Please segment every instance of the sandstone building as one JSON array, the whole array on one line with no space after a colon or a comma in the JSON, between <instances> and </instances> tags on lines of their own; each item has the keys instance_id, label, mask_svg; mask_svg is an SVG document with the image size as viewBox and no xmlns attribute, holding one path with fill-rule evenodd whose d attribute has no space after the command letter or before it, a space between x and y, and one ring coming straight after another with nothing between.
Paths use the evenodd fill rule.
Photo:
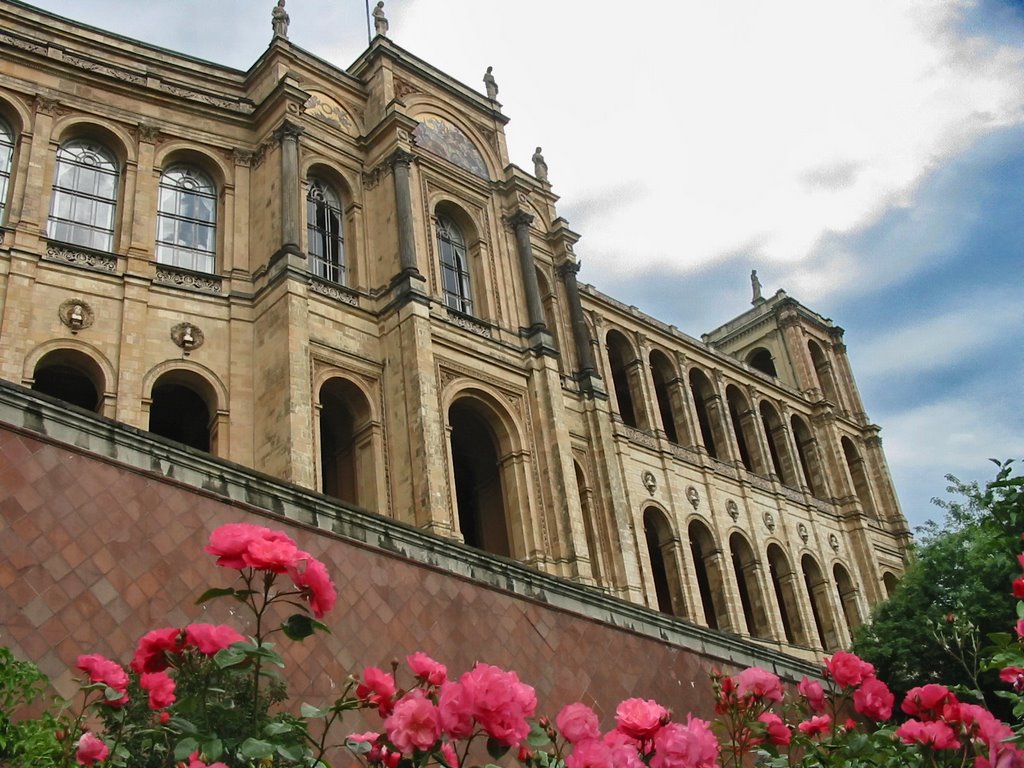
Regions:
<instances>
[{"instance_id":1,"label":"sandstone building","mask_svg":"<svg viewBox=\"0 0 1024 768\"><path fill-rule=\"evenodd\" d=\"M648 607L797 654L839 647L901 575L908 538L877 433L864 411L838 327L781 291L696 340L577 280L576 234L561 217L546 173L524 171L508 158L501 106L380 35L352 65L342 70L291 43L281 22L266 52L244 73L82 26L11 0L0 2L0 378L262 473Z\"/></svg>"}]
</instances>

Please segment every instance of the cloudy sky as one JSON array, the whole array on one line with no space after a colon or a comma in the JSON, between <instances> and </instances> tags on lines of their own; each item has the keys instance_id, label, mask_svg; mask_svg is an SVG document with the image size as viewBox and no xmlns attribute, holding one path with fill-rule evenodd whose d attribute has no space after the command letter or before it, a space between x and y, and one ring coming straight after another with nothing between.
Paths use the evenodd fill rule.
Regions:
<instances>
[{"instance_id":1,"label":"cloudy sky","mask_svg":"<svg viewBox=\"0 0 1024 768\"><path fill-rule=\"evenodd\" d=\"M768 294L781 289L842 326L868 414L879 425L904 511L913 526L941 513L928 500L945 494L944 473L981 481L993 476L988 457L1024 459L1024 0L738 0L728 3L687 0L616 3L587 0L386 0L392 40L474 88L491 64L500 88L512 161L527 169L534 146L542 144L562 213L581 234L582 279L697 337L749 307L749 271L756 268ZM119 33L246 70L270 42L270 0L36 0L42 8ZM367 45L364 0L288 0L292 42L343 68Z\"/></svg>"}]
</instances>

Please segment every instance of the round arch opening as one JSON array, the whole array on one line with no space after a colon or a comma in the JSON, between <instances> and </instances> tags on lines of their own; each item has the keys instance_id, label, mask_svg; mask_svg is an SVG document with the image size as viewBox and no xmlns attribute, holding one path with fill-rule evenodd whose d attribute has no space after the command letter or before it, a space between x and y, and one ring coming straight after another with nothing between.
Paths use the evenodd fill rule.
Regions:
<instances>
[{"instance_id":1,"label":"round arch opening","mask_svg":"<svg viewBox=\"0 0 1024 768\"><path fill-rule=\"evenodd\" d=\"M34 369L32 389L57 398L75 406L97 413L101 408L105 382L102 371L95 361L83 352L70 349L58 349L47 353L38 361Z\"/></svg>"}]
</instances>

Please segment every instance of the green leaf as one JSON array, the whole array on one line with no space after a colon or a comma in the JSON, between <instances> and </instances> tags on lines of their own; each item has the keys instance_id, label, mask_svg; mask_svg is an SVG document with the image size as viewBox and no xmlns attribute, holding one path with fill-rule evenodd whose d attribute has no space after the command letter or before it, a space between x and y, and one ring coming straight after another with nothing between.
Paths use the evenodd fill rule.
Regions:
<instances>
[{"instance_id":1,"label":"green leaf","mask_svg":"<svg viewBox=\"0 0 1024 768\"><path fill-rule=\"evenodd\" d=\"M307 703L302 703L300 707L300 713L303 718L315 718L324 717L328 714L328 710L323 708L319 708Z\"/></svg>"},{"instance_id":2,"label":"green leaf","mask_svg":"<svg viewBox=\"0 0 1024 768\"><path fill-rule=\"evenodd\" d=\"M216 761L220 758L224 751L223 743L218 737L214 736L203 741L201 745L201 751L208 762Z\"/></svg>"},{"instance_id":3,"label":"green leaf","mask_svg":"<svg viewBox=\"0 0 1024 768\"><path fill-rule=\"evenodd\" d=\"M182 761L187 759L191 754L199 749L199 741L195 738L190 736L184 738L177 743L174 750L174 757L176 761Z\"/></svg>"},{"instance_id":4,"label":"green leaf","mask_svg":"<svg viewBox=\"0 0 1024 768\"><path fill-rule=\"evenodd\" d=\"M171 719L170 724L173 729L187 735L194 735L198 733L197 727L190 721L184 718L177 716L173 716Z\"/></svg>"},{"instance_id":5,"label":"green leaf","mask_svg":"<svg viewBox=\"0 0 1024 768\"><path fill-rule=\"evenodd\" d=\"M503 743L492 737L489 737L486 745L488 754L496 760L500 759L509 751L510 747Z\"/></svg>"},{"instance_id":6,"label":"green leaf","mask_svg":"<svg viewBox=\"0 0 1024 768\"><path fill-rule=\"evenodd\" d=\"M539 726L536 722L531 723L530 732L526 740L526 745L533 748L540 748L550 743L550 740L545 730Z\"/></svg>"},{"instance_id":7,"label":"green leaf","mask_svg":"<svg viewBox=\"0 0 1024 768\"><path fill-rule=\"evenodd\" d=\"M307 637L311 636L315 630L313 620L308 616L301 614L294 614L282 623L281 628L285 635L291 640L300 641Z\"/></svg>"},{"instance_id":8,"label":"green leaf","mask_svg":"<svg viewBox=\"0 0 1024 768\"><path fill-rule=\"evenodd\" d=\"M214 655L214 662L219 669L227 669L231 667L239 666L249 662L249 655L242 649L235 647L231 647L220 650Z\"/></svg>"},{"instance_id":9,"label":"green leaf","mask_svg":"<svg viewBox=\"0 0 1024 768\"><path fill-rule=\"evenodd\" d=\"M207 590L196 600L195 604L199 605L217 597L229 596L235 596L236 590L232 588L212 588Z\"/></svg>"},{"instance_id":10,"label":"green leaf","mask_svg":"<svg viewBox=\"0 0 1024 768\"><path fill-rule=\"evenodd\" d=\"M293 744L289 745L278 745L276 750L279 755L290 761L297 762L303 758L305 751L302 746Z\"/></svg>"},{"instance_id":11,"label":"green leaf","mask_svg":"<svg viewBox=\"0 0 1024 768\"><path fill-rule=\"evenodd\" d=\"M281 722L270 722L264 729L264 734L271 737L293 732L294 730L294 726L290 724Z\"/></svg>"},{"instance_id":12,"label":"green leaf","mask_svg":"<svg viewBox=\"0 0 1024 768\"><path fill-rule=\"evenodd\" d=\"M269 757L274 753L275 749L271 743L253 738L248 738L241 745L240 750L243 756L250 759L257 759Z\"/></svg>"}]
</instances>

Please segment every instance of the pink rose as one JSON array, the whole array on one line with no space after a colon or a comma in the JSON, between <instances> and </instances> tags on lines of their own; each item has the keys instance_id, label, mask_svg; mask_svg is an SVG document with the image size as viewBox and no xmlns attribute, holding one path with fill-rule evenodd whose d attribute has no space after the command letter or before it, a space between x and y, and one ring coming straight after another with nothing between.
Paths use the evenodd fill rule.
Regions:
<instances>
[{"instance_id":1,"label":"pink rose","mask_svg":"<svg viewBox=\"0 0 1024 768\"><path fill-rule=\"evenodd\" d=\"M875 678L868 678L854 694L854 707L857 712L872 720L883 721L890 719L895 701L895 697L885 683Z\"/></svg>"},{"instance_id":2,"label":"pink rose","mask_svg":"<svg viewBox=\"0 0 1024 768\"><path fill-rule=\"evenodd\" d=\"M751 667L740 672L737 678L737 693L742 698L755 698L767 702L777 702L782 700L783 696L782 686L779 677L768 671L758 667Z\"/></svg>"},{"instance_id":3,"label":"pink rose","mask_svg":"<svg viewBox=\"0 0 1024 768\"><path fill-rule=\"evenodd\" d=\"M309 556L299 550L295 542L283 532L273 531L265 528L263 535L250 540L242 557L246 565L255 569L268 571L281 574L298 565L299 561Z\"/></svg>"},{"instance_id":4,"label":"pink rose","mask_svg":"<svg viewBox=\"0 0 1024 768\"><path fill-rule=\"evenodd\" d=\"M640 760L638 751L639 745L636 740L615 728L609 731L603 736L602 741L612 749L613 768L646 768L645 764Z\"/></svg>"},{"instance_id":5,"label":"pink rose","mask_svg":"<svg viewBox=\"0 0 1024 768\"><path fill-rule=\"evenodd\" d=\"M1000 680L1013 686L1015 691L1019 693L1024 691L1024 668L1016 667L1006 667L1001 670L999 674Z\"/></svg>"},{"instance_id":6,"label":"pink rose","mask_svg":"<svg viewBox=\"0 0 1024 768\"><path fill-rule=\"evenodd\" d=\"M861 659L854 654L844 651L838 651L830 658L825 659L826 674L832 678L837 685L844 688L858 686L866 679L874 676L875 670L873 665Z\"/></svg>"},{"instance_id":7,"label":"pink rose","mask_svg":"<svg viewBox=\"0 0 1024 768\"><path fill-rule=\"evenodd\" d=\"M442 729L454 739L460 739L467 738L473 731L473 703L471 698L459 682L447 682L441 686L438 704Z\"/></svg>"},{"instance_id":8,"label":"pink rose","mask_svg":"<svg viewBox=\"0 0 1024 768\"><path fill-rule=\"evenodd\" d=\"M826 710L825 694L823 688L819 682L811 680L805 675L797 686L798 692L804 697L812 711L820 714Z\"/></svg>"},{"instance_id":9,"label":"pink rose","mask_svg":"<svg viewBox=\"0 0 1024 768\"><path fill-rule=\"evenodd\" d=\"M587 740L574 744L571 752L565 759L565 768L614 768L612 749L604 743L598 740Z\"/></svg>"},{"instance_id":10,"label":"pink rose","mask_svg":"<svg viewBox=\"0 0 1024 768\"><path fill-rule=\"evenodd\" d=\"M103 702L108 706L116 708L124 705L128 700L127 690L129 679L124 669L117 663L99 654L92 654L88 655L80 655L77 660L77 667L88 674L91 683L100 683L124 695L120 699L107 700Z\"/></svg>"},{"instance_id":11,"label":"pink rose","mask_svg":"<svg viewBox=\"0 0 1024 768\"><path fill-rule=\"evenodd\" d=\"M627 735L639 740L651 739L669 718L669 714L666 709L653 700L645 700L638 698L631 698L621 702L616 709L616 716L617 728Z\"/></svg>"},{"instance_id":12,"label":"pink rose","mask_svg":"<svg viewBox=\"0 0 1024 768\"><path fill-rule=\"evenodd\" d=\"M229 625L191 624L185 628L185 645L194 646L204 655L211 656L237 642L244 642L245 638Z\"/></svg>"},{"instance_id":13,"label":"pink rose","mask_svg":"<svg viewBox=\"0 0 1024 768\"><path fill-rule=\"evenodd\" d=\"M412 691L397 702L392 712L385 722L385 729L391 743L406 755L412 755L415 750L427 751L440 739L441 730L438 709L425 695L422 690L417 689Z\"/></svg>"},{"instance_id":14,"label":"pink rose","mask_svg":"<svg viewBox=\"0 0 1024 768\"><path fill-rule=\"evenodd\" d=\"M163 709L171 705L176 700L175 693L176 686L174 680L164 671L152 673L144 673L140 675L139 680L140 687L148 692L148 705L151 710Z\"/></svg>"},{"instance_id":15,"label":"pink rose","mask_svg":"<svg viewBox=\"0 0 1024 768\"><path fill-rule=\"evenodd\" d=\"M219 527L212 532L208 545L204 548L205 552L218 556L217 565L240 570L247 566L243 556L247 551L250 541L261 536L268 529L247 523L231 523Z\"/></svg>"},{"instance_id":16,"label":"pink rose","mask_svg":"<svg viewBox=\"0 0 1024 768\"><path fill-rule=\"evenodd\" d=\"M97 762L105 761L109 755L110 751L105 742L89 731L83 733L79 740L76 751L76 761L81 765L90 766Z\"/></svg>"},{"instance_id":17,"label":"pink rose","mask_svg":"<svg viewBox=\"0 0 1024 768\"><path fill-rule=\"evenodd\" d=\"M716 768L719 749L719 744L706 721L695 718L690 715L685 726L679 723L670 723L661 728L654 737L655 754L650 761L651 768Z\"/></svg>"},{"instance_id":18,"label":"pink rose","mask_svg":"<svg viewBox=\"0 0 1024 768\"><path fill-rule=\"evenodd\" d=\"M516 673L511 671L506 672L490 664L478 664L471 670L463 674L459 681L473 705L473 717L492 738L511 747L526 739L530 731L530 726L526 719L534 715L537 703L534 688L520 682Z\"/></svg>"},{"instance_id":19,"label":"pink rose","mask_svg":"<svg viewBox=\"0 0 1024 768\"><path fill-rule=\"evenodd\" d=\"M228 768L228 766L222 762L218 762L208 765L200 759L200 754L197 750L189 756L189 760L187 764L181 764L188 768Z\"/></svg>"},{"instance_id":20,"label":"pink rose","mask_svg":"<svg viewBox=\"0 0 1024 768\"><path fill-rule=\"evenodd\" d=\"M406 658L407 663L415 676L421 680L431 685L438 686L446 682L447 678L447 668L424 653L418 651Z\"/></svg>"},{"instance_id":21,"label":"pink rose","mask_svg":"<svg viewBox=\"0 0 1024 768\"><path fill-rule=\"evenodd\" d=\"M907 693L901 707L906 714L928 721L938 719L942 714L944 707L948 704L958 702L955 696L947 687L937 684L929 684L913 688Z\"/></svg>"},{"instance_id":22,"label":"pink rose","mask_svg":"<svg viewBox=\"0 0 1024 768\"><path fill-rule=\"evenodd\" d=\"M130 665L136 673L155 672L166 669L169 665L167 654L180 654L183 648L183 632L174 626L150 631L139 640L134 658Z\"/></svg>"},{"instance_id":23,"label":"pink rose","mask_svg":"<svg viewBox=\"0 0 1024 768\"><path fill-rule=\"evenodd\" d=\"M555 720L558 730L569 742L574 744L584 741L600 738L599 719L591 708L581 703L571 703L562 708Z\"/></svg>"},{"instance_id":24,"label":"pink rose","mask_svg":"<svg viewBox=\"0 0 1024 768\"><path fill-rule=\"evenodd\" d=\"M446 741L441 745L440 752L443 759L448 768L459 768L459 761L455 750L451 743Z\"/></svg>"},{"instance_id":25,"label":"pink rose","mask_svg":"<svg viewBox=\"0 0 1024 768\"><path fill-rule=\"evenodd\" d=\"M827 733L830 729L832 722L832 718L828 715L815 715L809 719L798 724L798 730L805 735L812 736Z\"/></svg>"},{"instance_id":26,"label":"pink rose","mask_svg":"<svg viewBox=\"0 0 1024 768\"><path fill-rule=\"evenodd\" d=\"M390 714L393 705L392 698L395 694L397 689L393 676L376 667L368 667L363 670L363 682L358 685L356 691L356 696L361 699L376 707L383 718Z\"/></svg>"},{"instance_id":27,"label":"pink rose","mask_svg":"<svg viewBox=\"0 0 1024 768\"><path fill-rule=\"evenodd\" d=\"M916 743L929 746L936 750L943 749L957 749L961 746L950 726L941 721L925 722L914 720L908 720L899 726L895 733L905 744L912 744Z\"/></svg>"},{"instance_id":28,"label":"pink rose","mask_svg":"<svg viewBox=\"0 0 1024 768\"><path fill-rule=\"evenodd\" d=\"M320 561L305 553L299 553L306 556L304 561L300 560L294 566L289 569L289 574L297 588L302 591L302 596L309 602L311 610L316 618L320 619L335 606L337 598L336 590L325 565Z\"/></svg>"},{"instance_id":29,"label":"pink rose","mask_svg":"<svg viewBox=\"0 0 1024 768\"><path fill-rule=\"evenodd\" d=\"M772 712L763 712L758 717L758 721L764 724L767 739L773 746L788 746L791 741L791 733L789 728L785 724L780 717Z\"/></svg>"},{"instance_id":30,"label":"pink rose","mask_svg":"<svg viewBox=\"0 0 1024 768\"><path fill-rule=\"evenodd\" d=\"M1019 619L1016 623L1015 627L1018 638L1024 638L1024 619Z\"/></svg>"}]
</instances>

